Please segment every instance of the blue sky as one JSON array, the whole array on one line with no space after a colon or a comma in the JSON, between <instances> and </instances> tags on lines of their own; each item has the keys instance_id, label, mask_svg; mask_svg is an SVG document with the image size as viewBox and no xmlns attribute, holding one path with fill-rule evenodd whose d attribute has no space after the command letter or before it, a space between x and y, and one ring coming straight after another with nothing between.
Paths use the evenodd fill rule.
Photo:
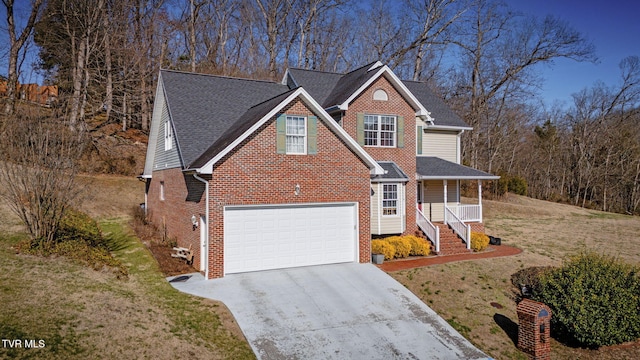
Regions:
<instances>
[{"instance_id":1,"label":"blue sky","mask_svg":"<svg viewBox=\"0 0 640 360\"><path fill-rule=\"evenodd\" d=\"M598 80L609 86L614 86L620 83L620 71L618 64L623 58L633 55L640 56L640 1L634 0L507 0L508 4L515 10L542 17L548 14L564 19L594 43L599 60L598 64L588 63L581 63L564 59L556 60L553 65L541 67L545 80L541 93L546 104L550 105L556 100L565 102L565 106L571 104L571 94L591 86Z\"/></svg>"}]
</instances>

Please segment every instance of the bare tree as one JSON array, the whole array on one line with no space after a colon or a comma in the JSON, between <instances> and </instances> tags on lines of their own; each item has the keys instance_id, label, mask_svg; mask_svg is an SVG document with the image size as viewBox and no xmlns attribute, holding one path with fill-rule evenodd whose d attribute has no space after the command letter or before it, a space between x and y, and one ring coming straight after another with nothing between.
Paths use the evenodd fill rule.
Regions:
<instances>
[{"instance_id":1,"label":"bare tree","mask_svg":"<svg viewBox=\"0 0 640 360\"><path fill-rule=\"evenodd\" d=\"M286 36L284 29L291 25L287 21L292 10L294 4L297 0L255 0L264 28L264 34L267 40L262 43L268 55L268 67L270 79L276 79L277 75L277 58L280 54L283 45L290 43L294 36ZM284 59L287 61L285 54Z\"/></svg>"},{"instance_id":2,"label":"bare tree","mask_svg":"<svg viewBox=\"0 0 640 360\"><path fill-rule=\"evenodd\" d=\"M1 0L6 10L7 27L10 47L9 50L9 58L7 74L7 99L4 111L6 115L14 113L16 96L16 92L18 77L18 60L20 51L24 46L31 34L37 17L43 4L43 0L33 0L29 17L21 33L17 36L16 29L16 21L14 11L14 0Z\"/></svg>"},{"instance_id":3,"label":"bare tree","mask_svg":"<svg viewBox=\"0 0 640 360\"><path fill-rule=\"evenodd\" d=\"M541 20L536 18L521 16L513 13L503 5L489 0L476 0L473 9L463 21L457 24L459 37L453 41L463 52L462 75L458 78L463 81L456 89L457 96L462 96L469 99L466 106L465 119L476 129L470 136L466 137L464 146L465 154L472 166L486 169L492 156L491 151L482 155L482 143L487 139L480 139L488 134L485 130L494 126L494 122L500 121L501 107L515 100L522 99L529 95L537 82L537 75L533 70L536 64L549 63L558 58L567 58L579 61L590 61L595 59L593 45L585 40L583 36L565 22L549 16Z\"/></svg>"},{"instance_id":4,"label":"bare tree","mask_svg":"<svg viewBox=\"0 0 640 360\"><path fill-rule=\"evenodd\" d=\"M0 149L2 153L2 161L0 161L0 196L7 201L11 208L20 218L25 225L32 239L48 246L54 245L54 235L61 219L67 209L78 199L82 192L76 180L77 162L84 148L85 138L83 131L71 131L68 127L60 126L61 118L40 114L19 114L5 122Z\"/></svg>"}]
</instances>

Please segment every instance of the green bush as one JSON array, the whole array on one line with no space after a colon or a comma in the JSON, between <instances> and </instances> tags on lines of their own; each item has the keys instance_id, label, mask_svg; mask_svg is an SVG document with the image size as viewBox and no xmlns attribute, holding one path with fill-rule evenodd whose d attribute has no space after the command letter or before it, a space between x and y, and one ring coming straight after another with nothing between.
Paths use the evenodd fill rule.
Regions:
<instances>
[{"instance_id":1,"label":"green bush","mask_svg":"<svg viewBox=\"0 0 640 360\"><path fill-rule=\"evenodd\" d=\"M425 256L429 255L431 249L430 244L427 240L416 236L410 235L404 237L410 242L411 248L409 255L412 256Z\"/></svg>"},{"instance_id":2,"label":"green bush","mask_svg":"<svg viewBox=\"0 0 640 360\"><path fill-rule=\"evenodd\" d=\"M68 210L63 217L56 232L55 238L57 243L67 241L82 240L92 247L106 247L105 240L98 223L86 214L76 210Z\"/></svg>"},{"instance_id":3,"label":"green bush","mask_svg":"<svg viewBox=\"0 0 640 360\"><path fill-rule=\"evenodd\" d=\"M383 240L372 240L371 245L371 250L373 254L384 254L386 260L390 260L394 258L396 251L395 247L387 241Z\"/></svg>"},{"instance_id":4,"label":"green bush","mask_svg":"<svg viewBox=\"0 0 640 360\"><path fill-rule=\"evenodd\" d=\"M622 343L640 338L640 279L638 275L639 268L610 257L589 252L569 258L561 267L543 273L540 277L539 289L533 293L533 298L548 305L552 310L552 324L557 335L567 341L575 341L587 347L596 347Z\"/></svg>"},{"instance_id":5,"label":"green bush","mask_svg":"<svg viewBox=\"0 0 640 360\"><path fill-rule=\"evenodd\" d=\"M21 252L43 256L57 255L66 257L87 265L96 270L101 270L105 267L111 268L118 278L126 278L128 274L127 268L118 260L111 255L108 244L109 240L104 237L98 223L86 214L75 210L67 210L60 223L58 228L55 233L55 244L51 245L38 239L30 240L28 244L24 244L19 247Z\"/></svg>"},{"instance_id":6,"label":"green bush","mask_svg":"<svg viewBox=\"0 0 640 360\"><path fill-rule=\"evenodd\" d=\"M508 191L515 194L520 195L526 196L527 195L527 191L528 185L526 179L520 176L513 176L508 179Z\"/></svg>"},{"instance_id":7,"label":"green bush","mask_svg":"<svg viewBox=\"0 0 640 360\"><path fill-rule=\"evenodd\" d=\"M486 234L478 232L473 232L472 230L471 237L471 247L475 252L479 252L484 250L488 247L490 240L488 236Z\"/></svg>"},{"instance_id":8,"label":"green bush","mask_svg":"<svg viewBox=\"0 0 640 360\"><path fill-rule=\"evenodd\" d=\"M408 257L411 250L411 244L409 240L404 237L398 236L393 236L383 239L385 240L395 247L395 258L404 258Z\"/></svg>"}]
</instances>

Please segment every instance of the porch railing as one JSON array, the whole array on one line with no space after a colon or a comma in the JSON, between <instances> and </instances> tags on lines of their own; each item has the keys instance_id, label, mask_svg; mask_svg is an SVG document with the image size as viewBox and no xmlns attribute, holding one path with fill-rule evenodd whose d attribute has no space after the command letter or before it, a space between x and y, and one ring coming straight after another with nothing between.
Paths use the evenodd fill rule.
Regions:
<instances>
[{"instance_id":1,"label":"porch railing","mask_svg":"<svg viewBox=\"0 0 640 360\"><path fill-rule=\"evenodd\" d=\"M436 253L440 252L439 228L431 223L422 212L421 210L416 208L416 218L417 224L420 228L426 235L434 244Z\"/></svg>"},{"instance_id":2,"label":"porch railing","mask_svg":"<svg viewBox=\"0 0 640 360\"><path fill-rule=\"evenodd\" d=\"M451 207L445 206L445 224L449 225L463 240L466 244L467 249L471 249L471 240L470 242L471 234L471 226L463 222L450 208Z\"/></svg>"},{"instance_id":3,"label":"porch railing","mask_svg":"<svg viewBox=\"0 0 640 360\"><path fill-rule=\"evenodd\" d=\"M482 222L482 205L455 205L451 206L448 206L452 213L456 215L461 221L465 222Z\"/></svg>"}]
</instances>

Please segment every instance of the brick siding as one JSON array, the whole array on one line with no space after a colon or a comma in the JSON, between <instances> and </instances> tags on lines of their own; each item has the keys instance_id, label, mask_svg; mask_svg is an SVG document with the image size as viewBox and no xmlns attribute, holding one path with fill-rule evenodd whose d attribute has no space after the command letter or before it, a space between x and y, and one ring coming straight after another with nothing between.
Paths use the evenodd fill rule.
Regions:
<instances>
[{"instance_id":1,"label":"brick siding","mask_svg":"<svg viewBox=\"0 0 640 360\"><path fill-rule=\"evenodd\" d=\"M343 127L352 138L357 139L357 113L404 116L404 148L363 147L376 161L393 161L405 172L410 179L406 186L406 196L405 200L406 212L406 229L404 234L411 235L418 231L415 217L415 213L417 184L415 180L416 168L416 150L415 109L399 94L388 80L382 76L361 93L350 105L343 118ZM373 100L373 94L378 88L386 91L388 95L388 101Z\"/></svg>"},{"instance_id":2,"label":"brick siding","mask_svg":"<svg viewBox=\"0 0 640 360\"><path fill-rule=\"evenodd\" d=\"M148 215L153 225L165 233L168 240L176 240L179 247L191 248L194 255L194 268L200 269L200 229L192 226L191 217L195 215L199 224L201 214L205 214L205 201L204 197L205 185L190 175L185 175L179 167L160 171L154 171L149 185L147 202L148 206ZM164 200L160 200L160 182L164 182Z\"/></svg>"},{"instance_id":3,"label":"brick siding","mask_svg":"<svg viewBox=\"0 0 640 360\"><path fill-rule=\"evenodd\" d=\"M209 272L210 278L222 277L224 270L224 206L235 205L313 203L326 202L359 202L359 261L363 263L370 262L370 180L368 166L328 129L322 120L318 118L317 141L317 155L295 155L277 154L275 116L215 165L210 187L209 260ZM281 112L294 115L313 115L310 109L300 100L296 100ZM296 184L300 185L300 194L296 196L294 192Z\"/></svg>"}]
</instances>

